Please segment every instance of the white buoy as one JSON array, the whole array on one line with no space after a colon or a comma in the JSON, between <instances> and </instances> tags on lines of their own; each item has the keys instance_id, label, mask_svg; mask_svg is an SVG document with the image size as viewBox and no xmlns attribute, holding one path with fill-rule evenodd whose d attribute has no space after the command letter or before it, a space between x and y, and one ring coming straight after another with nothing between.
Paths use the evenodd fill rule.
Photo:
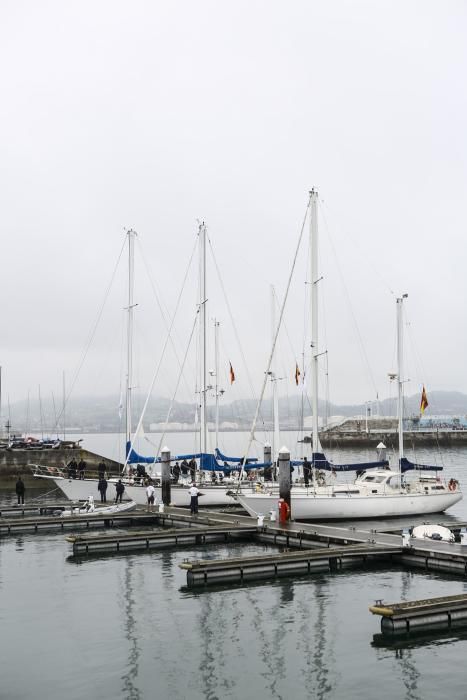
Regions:
<instances>
[{"instance_id":1,"label":"white buoy","mask_svg":"<svg viewBox=\"0 0 467 700\"><path fill-rule=\"evenodd\" d=\"M463 546L467 546L467 528L466 530L465 528L460 531L460 544Z\"/></svg>"},{"instance_id":2,"label":"white buoy","mask_svg":"<svg viewBox=\"0 0 467 700\"><path fill-rule=\"evenodd\" d=\"M160 513L164 513L164 504L162 501L159 505L158 512Z\"/></svg>"},{"instance_id":3,"label":"white buoy","mask_svg":"<svg viewBox=\"0 0 467 700\"><path fill-rule=\"evenodd\" d=\"M277 519L277 512L276 510L272 510L269 512L270 516L270 520L271 522L275 522Z\"/></svg>"},{"instance_id":4,"label":"white buoy","mask_svg":"<svg viewBox=\"0 0 467 700\"><path fill-rule=\"evenodd\" d=\"M260 513L258 513L257 518L257 523L258 527L262 527L264 524L264 514Z\"/></svg>"}]
</instances>

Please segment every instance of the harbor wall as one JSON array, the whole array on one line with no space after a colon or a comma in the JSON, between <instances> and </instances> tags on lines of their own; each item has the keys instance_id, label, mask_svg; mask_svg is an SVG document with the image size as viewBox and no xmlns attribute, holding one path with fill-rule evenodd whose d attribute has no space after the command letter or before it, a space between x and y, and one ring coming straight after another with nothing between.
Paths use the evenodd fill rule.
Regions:
<instances>
[{"instance_id":1,"label":"harbor wall","mask_svg":"<svg viewBox=\"0 0 467 700\"><path fill-rule=\"evenodd\" d=\"M37 465L64 468L70 461L73 458L78 462L82 459L86 462L87 466L86 474L97 474L97 467L103 458L106 464L108 474L116 475L120 473L122 465L114 460L108 459L88 450L81 448L69 449L71 448L63 449L5 449L0 451L0 479L20 475L31 475L33 470L30 465Z\"/></svg>"},{"instance_id":2,"label":"harbor wall","mask_svg":"<svg viewBox=\"0 0 467 700\"><path fill-rule=\"evenodd\" d=\"M320 435L320 442L324 448L339 447L375 447L379 442L383 442L388 449L398 450L398 434L393 432L382 432L376 431L362 432L322 431ZM404 446L407 448L419 446L427 447L448 446L452 447L467 445L467 431L405 431L404 436ZM306 436L303 443L311 443L311 437Z\"/></svg>"}]
</instances>

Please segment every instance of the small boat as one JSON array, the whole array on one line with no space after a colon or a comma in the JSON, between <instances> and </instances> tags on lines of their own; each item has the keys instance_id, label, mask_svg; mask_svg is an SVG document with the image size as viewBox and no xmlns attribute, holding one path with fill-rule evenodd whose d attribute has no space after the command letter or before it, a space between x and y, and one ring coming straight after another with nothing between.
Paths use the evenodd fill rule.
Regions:
<instances>
[{"instance_id":1,"label":"small boat","mask_svg":"<svg viewBox=\"0 0 467 700\"><path fill-rule=\"evenodd\" d=\"M448 528L435 524L423 524L413 528L412 533L412 538L421 539L426 539L450 542L455 542L455 535Z\"/></svg>"},{"instance_id":2,"label":"small boat","mask_svg":"<svg viewBox=\"0 0 467 700\"><path fill-rule=\"evenodd\" d=\"M94 498L90 496L85 504L78 507L56 512L60 517L69 517L83 515L92 515L96 516L107 515L113 515L130 512L136 509L137 505L135 501L129 501L115 504L109 504L108 506L96 507L94 503Z\"/></svg>"}]
</instances>

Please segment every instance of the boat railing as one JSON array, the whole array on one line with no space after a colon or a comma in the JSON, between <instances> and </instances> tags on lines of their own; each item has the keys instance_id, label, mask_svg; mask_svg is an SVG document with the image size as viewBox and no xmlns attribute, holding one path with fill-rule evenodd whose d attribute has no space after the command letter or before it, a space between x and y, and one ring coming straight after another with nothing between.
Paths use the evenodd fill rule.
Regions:
<instances>
[{"instance_id":1,"label":"boat railing","mask_svg":"<svg viewBox=\"0 0 467 700\"><path fill-rule=\"evenodd\" d=\"M28 466L32 471L34 476L38 476L59 477L65 478L66 475L64 470L62 468L55 466L49 466L33 464L29 464Z\"/></svg>"}]
</instances>

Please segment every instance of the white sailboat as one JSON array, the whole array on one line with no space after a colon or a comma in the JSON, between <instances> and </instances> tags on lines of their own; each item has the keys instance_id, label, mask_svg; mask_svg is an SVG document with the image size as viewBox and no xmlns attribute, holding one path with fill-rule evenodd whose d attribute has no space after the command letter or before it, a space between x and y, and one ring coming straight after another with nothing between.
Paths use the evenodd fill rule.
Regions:
<instances>
[{"instance_id":1,"label":"white sailboat","mask_svg":"<svg viewBox=\"0 0 467 700\"><path fill-rule=\"evenodd\" d=\"M318 431L318 310L317 287L318 282L317 253L318 222L317 213L318 194L314 189L310 195L311 295L312 348L312 367L313 453L312 457L313 485L307 489L293 487L291 493L291 506L292 516L297 519L333 519L372 518L426 514L445 511L463 498L457 482L448 485L433 474L434 468L424 465L414 465L405 458L403 442L403 349L402 308L405 295L397 299L398 399L399 434L399 457L397 469L390 469L387 463L375 469L369 469L370 465L333 465L325 458L320 445ZM264 489L263 493L238 493L237 500L253 517L277 509L278 490ZM319 485L317 477L318 470L349 471L349 466L360 467L360 473L352 484L339 483ZM418 476L405 482L403 475L408 470L418 470Z\"/></svg>"},{"instance_id":2,"label":"white sailboat","mask_svg":"<svg viewBox=\"0 0 467 700\"><path fill-rule=\"evenodd\" d=\"M207 411L206 406L208 389L207 372L206 332L207 327L206 300L206 228L203 222L199 227L200 272L200 295L199 306L201 361L200 410L201 415L200 428L200 453L196 455L187 455L188 459L192 456L199 458L199 469L196 474L196 479L201 485L201 493L200 504L206 506L216 506L235 505L235 500L230 494L231 485L203 483L203 467L205 463L210 467L217 464L215 456L208 453ZM133 318L134 302L134 241L137 233L130 229L127 233L128 243L128 295L127 318L127 359L126 382L126 437L127 455L125 463L125 473L121 478L125 486L125 496L140 505L146 504L147 500L145 486L142 479L135 479L129 475L130 466L140 463L148 467L150 478L157 479L160 475L156 470L161 466L158 459L143 457L136 454L133 445L135 437L132 430ZM65 472L55 468L32 465L34 477L52 480L71 501L85 500L92 494L98 494L98 478L70 479ZM191 503L188 490L192 483L187 481L171 485L171 503L176 506L187 506ZM110 501L116 497L115 488L118 478L108 480L107 494ZM162 501L162 488L156 485L156 499ZM178 454L173 460L181 460L186 456ZM234 458L229 458L236 462L241 460Z\"/></svg>"}]
</instances>

